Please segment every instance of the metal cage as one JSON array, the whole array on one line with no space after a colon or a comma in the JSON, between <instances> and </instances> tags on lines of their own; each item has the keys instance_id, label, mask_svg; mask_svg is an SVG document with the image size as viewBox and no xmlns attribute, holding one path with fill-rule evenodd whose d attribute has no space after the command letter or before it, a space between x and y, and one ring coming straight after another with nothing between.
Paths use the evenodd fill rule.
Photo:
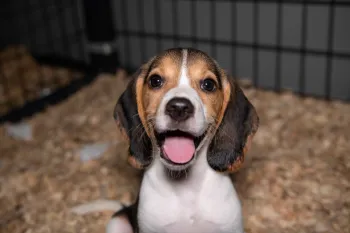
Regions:
<instances>
[{"instance_id":1,"label":"metal cage","mask_svg":"<svg viewBox=\"0 0 350 233\"><path fill-rule=\"evenodd\" d=\"M124 66L133 67L157 52L168 47L187 46L195 47L206 51L236 77L249 79L257 87L271 89L277 91L287 89L303 95L309 95L329 99L350 100L350 32L347 25L350 20L350 1L322 0L240 0L233 1L225 0L151 0L147 1L137 0L121 0L114 2L116 29L119 40L121 52L121 61Z\"/></svg>"},{"instance_id":2,"label":"metal cage","mask_svg":"<svg viewBox=\"0 0 350 233\"><path fill-rule=\"evenodd\" d=\"M0 28L2 32L0 39L0 121L21 117L40 110L46 106L48 102L57 102L91 81L99 71L113 72L119 67L132 71L162 50L172 47L193 47L203 50L216 59L226 70L239 79L249 79L255 87L279 91L287 89L296 93L330 99L350 100L350 31L347 26L350 21L350 2L338 0L208 0L78 0L30 0L26 1L14 0L1 3L0 12ZM65 69L80 73L80 78L70 78ZM47 72L50 67L60 71L57 75L51 75ZM5 106L5 112L1 110Z\"/></svg>"},{"instance_id":3,"label":"metal cage","mask_svg":"<svg viewBox=\"0 0 350 233\"><path fill-rule=\"evenodd\" d=\"M110 2L105 0L97 1L87 1L67 0L63 1L53 0L30 0L26 1L14 0L1 3L0 12L0 27L2 31L0 39L0 122L9 121L16 121L42 110L50 104L59 102L83 86L91 82L95 77L97 72L105 67L106 60L112 55L98 54L90 49L92 43L98 43L105 40L114 39L114 34L112 23L111 10L109 6ZM109 65L116 66L116 59ZM112 38L107 37L112 34Z\"/></svg>"}]
</instances>

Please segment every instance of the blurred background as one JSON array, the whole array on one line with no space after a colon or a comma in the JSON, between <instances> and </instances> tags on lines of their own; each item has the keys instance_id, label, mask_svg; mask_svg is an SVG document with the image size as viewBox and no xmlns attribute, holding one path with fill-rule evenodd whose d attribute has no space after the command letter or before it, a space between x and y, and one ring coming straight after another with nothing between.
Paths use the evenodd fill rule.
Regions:
<instances>
[{"instance_id":1,"label":"blurred background","mask_svg":"<svg viewBox=\"0 0 350 233\"><path fill-rule=\"evenodd\" d=\"M242 201L246 233L317 232L350 232L350 32L350 1L344 0L216 0L64 0L13 0L1 3L0 12L0 159L0 232L88 232L103 231L106 223L119 202L128 204L133 201L138 190L141 175L126 164L126 145L118 134L112 116L113 107L136 68L161 51L173 47L194 47L204 51L217 60L220 65L240 81L245 93L257 109L262 122L243 168L232 177Z\"/></svg>"}]
</instances>

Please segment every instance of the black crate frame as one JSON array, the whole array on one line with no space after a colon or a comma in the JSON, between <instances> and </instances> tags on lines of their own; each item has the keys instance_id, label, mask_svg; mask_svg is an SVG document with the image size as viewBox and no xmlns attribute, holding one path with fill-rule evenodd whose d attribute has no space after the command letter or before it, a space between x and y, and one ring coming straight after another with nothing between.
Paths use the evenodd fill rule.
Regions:
<instances>
[{"instance_id":1,"label":"black crate frame","mask_svg":"<svg viewBox=\"0 0 350 233\"><path fill-rule=\"evenodd\" d=\"M252 79L254 86L259 87L259 65L258 52L263 51L271 51L276 52L276 64L274 72L274 81L273 90L279 92L283 90L281 86L281 54L286 52L300 55L298 87L297 93L302 96L312 96L312 94L307 94L305 89L306 75L306 57L311 55L326 58L324 88L322 96L313 96L323 98L327 100L331 100L331 79L334 68L332 63L333 59L344 59L350 62L350 52L335 51L333 44L334 40L335 16L335 11L336 7L343 7L350 10L350 1L328 0L321 1L303 0L237 0L233 1L227 0L180 0L183 2L190 2L189 6L192 17L190 24L191 30L193 32L197 32L197 17L198 11L194 5L198 2L210 2L211 12L210 28L211 38L201 38L194 33L191 36L179 35L178 12L179 1L172 0L172 18L173 28L172 33L162 33L160 30L161 26L160 13L160 0L154 0L154 16L155 32L146 32L144 22L144 6L145 2L141 0L137 2L135 17L138 17L139 26L139 30L132 30L128 29L128 21L126 13L127 5L127 0L120 0L122 25L125 25L116 30L117 35L125 38L124 50L123 54L127 55L131 53L131 45L129 41L131 37L140 39L140 44L142 60L145 61L145 39L156 39L157 52L161 50L161 41L167 39L173 39L176 47L179 45L179 41L187 42L191 42L194 48L200 43L210 44L213 56L216 57L217 48L219 45L230 46L232 50L232 56L235 57L237 48L248 48L253 50L253 72ZM228 2L232 4L232 14L235 18L237 14L237 3L249 3L253 4L253 42L237 41L237 28L236 19L233 24L232 37L230 41L215 38L216 13L215 8L217 2ZM327 49L312 49L307 47L307 22L309 15L308 6L325 6L328 10L327 33ZM299 5L302 7L301 21L301 42L300 46L288 46L282 45L282 24L283 15L282 8L284 4ZM272 3L277 5L276 43L275 45L260 43L258 38L259 4ZM130 57L126 57L124 66L132 70L136 68L131 65ZM234 61L233 70L236 71L237 59L231 59ZM350 101L350 95L347 100Z\"/></svg>"},{"instance_id":2,"label":"black crate frame","mask_svg":"<svg viewBox=\"0 0 350 233\"><path fill-rule=\"evenodd\" d=\"M100 46L101 43L108 43L115 40L112 19L112 13L109 0L69 0L65 1L51 0L32 0L23 2L23 5L16 5L9 2L3 2L0 11L0 19L2 24L7 21L14 22L19 19L25 22L26 30L16 34L6 37L0 38L0 49L10 44L25 44L29 51L39 65L47 65L72 69L83 73L84 77L80 79L71 81L67 84L57 89L48 95L36 98L30 101L26 100L25 104L19 107L12 108L10 111L0 116L0 123L9 122L16 122L43 110L49 105L58 103L77 91L82 87L90 83L97 77L97 73L103 71L115 71L118 66L117 52L113 51L106 54L98 50L89 50L91 44ZM41 20L45 23L41 23L43 35L37 35L39 21L30 22L31 14L35 13L41 14ZM42 54L31 48L39 43L37 39L41 40L41 46L46 46L49 52ZM55 35L52 31L49 22L52 18L56 18L57 24L54 29L59 31L60 36ZM73 54L72 43L78 41L77 45L81 58L77 60ZM71 20L73 31L68 29L66 21L68 16L63 13L69 8L69 16ZM65 49L67 53L62 55L58 49L50 48L58 45ZM26 44L22 42L18 43L18 37L25 36L29 38ZM22 95L26 97L26 90L22 89ZM42 86L42 73L39 82L39 86ZM49 9L53 10L55 15L50 15ZM25 77L18 77L22 83ZM0 70L0 76L4 75L2 70ZM84 40L88 44L84 46ZM99 25L105 25L103 28Z\"/></svg>"}]
</instances>

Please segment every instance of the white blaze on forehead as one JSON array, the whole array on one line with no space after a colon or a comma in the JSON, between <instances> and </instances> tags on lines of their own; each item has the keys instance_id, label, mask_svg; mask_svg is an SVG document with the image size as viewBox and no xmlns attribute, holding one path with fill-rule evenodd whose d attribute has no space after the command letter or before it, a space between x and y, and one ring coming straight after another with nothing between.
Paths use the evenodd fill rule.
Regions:
<instances>
[{"instance_id":1,"label":"white blaze on forehead","mask_svg":"<svg viewBox=\"0 0 350 233\"><path fill-rule=\"evenodd\" d=\"M180 73L179 85L186 86L190 85L189 78L187 75L187 65L188 51L187 49L183 49L182 52L182 61Z\"/></svg>"}]
</instances>

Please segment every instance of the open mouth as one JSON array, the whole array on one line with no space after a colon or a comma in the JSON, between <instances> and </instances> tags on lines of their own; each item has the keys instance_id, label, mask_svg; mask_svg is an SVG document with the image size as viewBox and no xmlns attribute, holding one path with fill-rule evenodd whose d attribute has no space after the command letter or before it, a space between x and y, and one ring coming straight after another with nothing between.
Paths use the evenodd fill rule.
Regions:
<instances>
[{"instance_id":1,"label":"open mouth","mask_svg":"<svg viewBox=\"0 0 350 233\"><path fill-rule=\"evenodd\" d=\"M161 149L161 156L168 162L174 165L183 165L191 162L194 157L196 149L199 145L203 137L196 137L189 133L178 130L173 131L165 131L167 132L157 134L157 140L159 145Z\"/></svg>"}]
</instances>

